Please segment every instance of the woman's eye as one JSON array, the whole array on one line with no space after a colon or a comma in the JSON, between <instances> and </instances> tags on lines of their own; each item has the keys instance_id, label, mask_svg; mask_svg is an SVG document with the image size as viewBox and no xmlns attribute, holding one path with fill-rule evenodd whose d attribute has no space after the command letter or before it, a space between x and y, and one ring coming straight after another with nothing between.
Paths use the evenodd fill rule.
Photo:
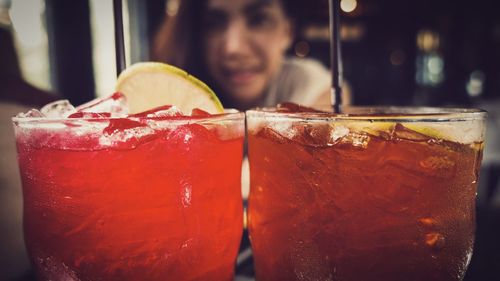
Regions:
<instances>
[{"instance_id":1,"label":"woman's eye","mask_svg":"<svg viewBox=\"0 0 500 281\"><path fill-rule=\"evenodd\" d=\"M271 27L274 25L274 21L272 17L270 15L263 13L258 13L254 14L248 15L247 22L249 27L254 28L262 28Z\"/></svg>"},{"instance_id":2,"label":"woman's eye","mask_svg":"<svg viewBox=\"0 0 500 281\"><path fill-rule=\"evenodd\" d=\"M225 16L221 15L208 15L204 20L203 22L206 29L210 31L221 30L225 28L227 24L227 19Z\"/></svg>"}]
</instances>

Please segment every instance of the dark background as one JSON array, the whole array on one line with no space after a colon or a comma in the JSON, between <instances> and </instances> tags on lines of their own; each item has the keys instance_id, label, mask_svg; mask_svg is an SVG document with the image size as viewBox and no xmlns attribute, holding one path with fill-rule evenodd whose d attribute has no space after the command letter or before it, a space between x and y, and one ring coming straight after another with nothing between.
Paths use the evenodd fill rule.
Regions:
<instances>
[{"instance_id":1,"label":"dark background","mask_svg":"<svg viewBox=\"0 0 500 281\"><path fill-rule=\"evenodd\" d=\"M342 47L345 77L352 89L355 105L391 104L398 105L469 105L500 99L500 1L492 0L457 1L453 0L358 0L356 9L350 13L343 12L341 23L348 32L361 32L361 36L344 36ZM53 88L76 104L93 98L93 78L89 2L85 0L45 0ZM297 51L298 44L290 51L290 55L298 54L316 58L329 65L329 51L328 38L324 33L328 25L328 0L293 0L296 4L298 13L296 22L298 32L295 43L306 43L308 51ZM141 40L138 48L150 49L153 38L165 16L166 0L128 0L131 23L131 39ZM442 69L438 74L442 78L437 82L424 81L429 74L424 60L436 56L442 63ZM439 42L430 50L422 50L417 45L418 33L437 36ZM473 96L467 92L467 85L474 77L481 82L482 90ZM148 50L131 50L142 54L132 60L148 60ZM323 32L320 36L309 36L307 30Z\"/></svg>"}]
</instances>

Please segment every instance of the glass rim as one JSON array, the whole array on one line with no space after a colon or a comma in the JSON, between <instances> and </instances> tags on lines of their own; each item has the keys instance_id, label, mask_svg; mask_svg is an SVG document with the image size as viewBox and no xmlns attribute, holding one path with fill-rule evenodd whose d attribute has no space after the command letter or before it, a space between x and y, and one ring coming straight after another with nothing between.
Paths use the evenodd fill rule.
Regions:
<instances>
[{"instance_id":1,"label":"glass rim","mask_svg":"<svg viewBox=\"0 0 500 281\"><path fill-rule=\"evenodd\" d=\"M342 106L343 113L324 112L278 112L274 107L264 107L251 109L246 111L247 118L267 118L291 120L324 121L366 121L389 122L410 122L463 121L484 120L487 116L487 111L477 108L449 107L430 107L408 106Z\"/></svg>"},{"instance_id":2,"label":"glass rim","mask_svg":"<svg viewBox=\"0 0 500 281\"><path fill-rule=\"evenodd\" d=\"M38 123L42 124L59 123L92 123L105 122L115 120L149 121L170 122L173 124L200 123L209 122L225 121L240 120L245 118L245 114L243 111L228 111L224 113L217 114L213 114L209 116L168 116L162 117L150 116L152 117L138 116L112 117L90 118L79 117L77 118L61 118L39 117L23 117L15 116L11 118L12 122L17 124Z\"/></svg>"}]
</instances>

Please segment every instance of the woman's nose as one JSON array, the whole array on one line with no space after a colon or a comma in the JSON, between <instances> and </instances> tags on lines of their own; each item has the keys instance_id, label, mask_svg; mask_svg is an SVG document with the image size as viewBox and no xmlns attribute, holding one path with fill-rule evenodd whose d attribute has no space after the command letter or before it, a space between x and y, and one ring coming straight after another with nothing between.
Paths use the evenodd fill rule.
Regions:
<instances>
[{"instance_id":1,"label":"woman's nose","mask_svg":"<svg viewBox=\"0 0 500 281\"><path fill-rule=\"evenodd\" d=\"M248 32L245 25L243 21L235 21L230 24L227 28L225 35L224 42L224 50L226 54L234 54L243 53L247 50L248 46Z\"/></svg>"}]
</instances>

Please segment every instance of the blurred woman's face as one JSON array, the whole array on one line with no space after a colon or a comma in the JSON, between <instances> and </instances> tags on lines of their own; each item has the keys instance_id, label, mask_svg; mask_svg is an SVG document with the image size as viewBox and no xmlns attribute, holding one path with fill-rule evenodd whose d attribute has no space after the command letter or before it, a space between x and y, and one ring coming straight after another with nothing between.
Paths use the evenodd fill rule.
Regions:
<instances>
[{"instance_id":1,"label":"blurred woman's face","mask_svg":"<svg viewBox=\"0 0 500 281\"><path fill-rule=\"evenodd\" d=\"M205 51L204 55L209 72L217 86L239 104L246 104L250 105L260 98L273 77L278 73L285 52L291 41L291 28L290 23L284 12L280 2L276 0L209 0L207 6L207 12L202 22L205 36Z\"/></svg>"}]
</instances>

